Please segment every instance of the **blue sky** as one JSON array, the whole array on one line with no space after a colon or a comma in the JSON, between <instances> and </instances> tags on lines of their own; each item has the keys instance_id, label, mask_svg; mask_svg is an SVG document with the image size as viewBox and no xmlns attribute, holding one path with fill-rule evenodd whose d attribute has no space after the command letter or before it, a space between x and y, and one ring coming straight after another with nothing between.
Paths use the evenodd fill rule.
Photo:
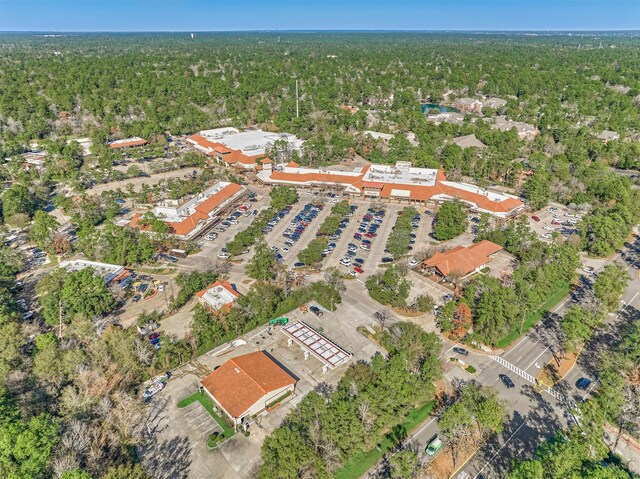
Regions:
<instances>
[{"instance_id":1,"label":"blue sky","mask_svg":"<svg viewBox=\"0 0 640 479\"><path fill-rule=\"evenodd\" d=\"M0 30L43 31L203 31L340 29L414 30L601 30L640 29L640 0L0 0Z\"/></svg>"}]
</instances>

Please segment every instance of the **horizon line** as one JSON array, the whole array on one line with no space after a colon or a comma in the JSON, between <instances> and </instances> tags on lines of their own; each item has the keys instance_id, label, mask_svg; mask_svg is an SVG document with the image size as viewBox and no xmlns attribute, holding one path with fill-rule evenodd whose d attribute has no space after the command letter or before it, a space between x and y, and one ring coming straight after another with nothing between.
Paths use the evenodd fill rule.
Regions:
<instances>
[{"instance_id":1,"label":"horizon line","mask_svg":"<svg viewBox=\"0 0 640 479\"><path fill-rule=\"evenodd\" d=\"M635 28L605 29L369 29L365 28L361 29L333 29L329 28L309 29L250 29L244 30L240 29L220 30L30 30L26 29L22 30L4 30L0 29L0 34L5 33L55 33L60 34L71 33L182 33L293 33L337 32L384 33L406 32L419 33L531 33L597 33L620 32L635 32L640 33L640 27Z\"/></svg>"}]
</instances>

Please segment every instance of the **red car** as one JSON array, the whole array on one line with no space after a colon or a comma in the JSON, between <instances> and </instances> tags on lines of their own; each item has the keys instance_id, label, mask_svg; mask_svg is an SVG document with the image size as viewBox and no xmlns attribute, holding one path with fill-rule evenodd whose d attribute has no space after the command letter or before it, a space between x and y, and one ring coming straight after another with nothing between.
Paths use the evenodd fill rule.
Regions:
<instances>
[{"instance_id":1,"label":"red car","mask_svg":"<svg viewBox=\"0 0 640 479\"><path fill-rule=\"evenodd\" d=\"M366 232L365 237L370 238L372 238L377 235L374 233L367 233Z\"/></svg>"},{"instance_id":2,"label":"red car","mask_svg":"<svg viewBox=\"0 0 640 479\"><path fill-rule=\"evenodd\" d=\"M362 235L359 233L355 233L354 235L354 239L359 240L363 239L362 238Z\"/></svg>"},{"instance_id":3,"label":"red car","mask_svg":"<svg viewBox=\"0 0 640 479\"><path fill-rule=\"evenodd\" d=\"M157 338L160 337L161 334L159 332L155 332L151 334L148 337L149 340L152 340Z\"/></svg>"},{"instance_id":4,"label":"red car","mask_svg":"<svg viewBox=\"0 0 640 479\"><path fill-rule=\"evenodd\" d=\"M555 220L552 220L551 224L554 225L560 225L561 223Z\"/></svg>"},{"instance_id":5,"label":"red car","mask_svg":"<svg viewBox=\"0 0 640 479\"><path fill-rule=\"evenodd\" d=\"M538 216L534 215L530 217L532 218L532 219L537 222L540 222L540 218Z\"/></svg>"},{"instance_id":6,"label":"red car","mask_svg":"<svg viewBox=\"0 0 640 479\"><path fill-rule=\"evenodd\" d=\"M357 273L362 274L364 273L364 271L361 267L357 266L356 266L353 268Z\"/></svg>"}]
</instances>

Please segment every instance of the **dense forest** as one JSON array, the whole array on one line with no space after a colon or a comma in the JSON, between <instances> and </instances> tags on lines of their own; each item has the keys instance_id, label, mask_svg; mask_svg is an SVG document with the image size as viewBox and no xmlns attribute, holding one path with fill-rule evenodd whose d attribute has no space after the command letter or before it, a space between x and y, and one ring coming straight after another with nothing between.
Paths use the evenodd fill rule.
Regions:
<instances>
[{"instance_id":1,"label":"dense forest","mask_svg":"<svg viewBox=\"0 0 640 479\"><path fill-rule=\"evenodd\" d=\"M442 330L455 333L473 325L476 339L493 345L522 330L524 318L534 315L545 297L573 282L579 251L603 257L622 245L640 216L640 192L637 188L640 151L640 40L631 34L538 35L386 33L255 33L167 34L73 34L52 36L2 33L0 41L0 222L23 231L41 249L51 254L80 253L87 258L130 266L151 263L158 252L175 246L149 217L154 237L115 224L123 197L140 206L160 197L176 199L195 193L230 173L206 168L203 155L180 152L172 137L225 125L292 132L306 141L297 161L306 165L327 165L360 155L375 163L411 162L416 166L443 168L449 178L508 186L535 210L555 200L585 213L576 235L563 244L541 245L522 222L490 227L484 216L478 226L478 237L495 241L516 256L519 266L507 285L487 277L466 289L460 301L448 303L439 316ZM120 479L145 477L132 452L144 439L140 423L144 411L136 396L141 382L312 299L333 310L345 286L336 271L328 271L323 280L301 287L277 262L259 233L274 211L298 200L292 189L273 190L271 207L227 245L231 254L256 245L247 273L260 280L239 302L239 307L218 323L202 308L195 309L191 339L167 342L160 352L153 352L130 331L96 327L96 322L122 302L122 291L106 289L99 278L87 272L51 274L39 279L36 289L43 322L23 322L17 301L24 258L15 250L0 244L0 478ZM337 387L311 393L265 444L259 477L298 477L302 470L323 478L387 437L388 431L434 397L433 382L440 376L436 337L402 323L379 338L390 355L352 366ZM507 105L466 116L462 125L430 123L420 109L423 102L451 105L456 98L503 97ZM371 295L381 303L423 311L434 306L426 295L407 305L410 286L397 266L367 282ZM141 162L123 169L121 164L148 158L161 159L150 173L185 167L203 170L172 181L92 195L87 189L94 184L148 175ZM568 449L581 438L572 433L543 448L535 462L518 464L514 477L551 477L551 461L565 461L553 448ZM179 274L177 294L167 308L174 311L225 270ZM568 349L589 339L600 320L575 310L564 325ZM491 129L496 114L534 125L541 133L532 141L519 140L516 132ZM457 203L440 211L439 237L453 237L467 225ZM407 209L394 226L392 255L401 257L409 249L412 209ZM113 152L105 143L137 134L151 143L133 153ZM34 140L47 154L44 170L26 169L17 155L29 151ZM488 147L462 149L450 140L472 133ZM47 211L52 206L70 219L75 241ZM321 239L299 259L313 265L324 244ZM346 212L337 207L322 228L331 231ZM368 129L395 135L388 143L360 134ZM622 349L609 359L627 362L625 374L638 374ZM89 156L73 140L83 135L94 141ZM597 135L606 129L618 132L621 139L604 143ZM279 453L282 446L306 454L293 459ZM161 316L161 311L140 315L140 326ZM582 470L598 470L601 453ZM605 299L619 287L600 284ZM296 116L295 82L299 84L300 115ZM519 473L527 467L541 471L532 476ZM385 395L388 402L380 405L372 399ZM341 427L354 433L340 438Z\"/></svg>"}]
</instances>

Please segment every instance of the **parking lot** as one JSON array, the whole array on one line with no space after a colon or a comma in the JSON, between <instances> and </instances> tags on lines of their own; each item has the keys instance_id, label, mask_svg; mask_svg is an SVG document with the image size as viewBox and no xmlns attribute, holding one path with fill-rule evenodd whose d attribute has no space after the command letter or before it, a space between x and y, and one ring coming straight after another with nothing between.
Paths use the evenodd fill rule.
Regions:
<instances>
[{"instance_id":1,"label":"parking lot","mask_svg":"<svg viewBox=\"0 0 640 479\"><path fill-rule=\"evenodd\" d=\"M529 225L539 238L548 242L552 240L551 236L554 231L566 237L578 233L576 225L583 215L571 210L565 206L556 203L552 203L547 207L529 215L528 216Z\"/></svg>"}]
</instances>

